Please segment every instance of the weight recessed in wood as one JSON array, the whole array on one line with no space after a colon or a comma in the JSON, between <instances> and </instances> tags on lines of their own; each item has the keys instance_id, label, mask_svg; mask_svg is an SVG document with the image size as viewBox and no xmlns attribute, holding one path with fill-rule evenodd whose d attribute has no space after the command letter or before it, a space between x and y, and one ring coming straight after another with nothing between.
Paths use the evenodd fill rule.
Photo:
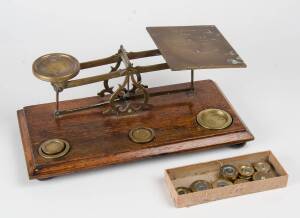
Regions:
<instances>
[{"instance_id":1,"label":"weight recessed in wood","mask_svg":"<svg viewBox=\"0 0 300 218\"><path fill-rule=\"evenodd\" d=\"M149 142L153 140L155 136L154 130L150 128L142 127L138 128L135 128L131 130L130 129L129 136L130 138L133 142L138 143L145 143Z\"/></svg>"},{"instance_id":2,"label":"weight recessed in wood","mask_svg":"<svg viewBox=\"0 0 300 218\"><path fill-rule=\"evenodd\" d=\"M50 159L54 158L58 158L63 156L67 154L70 149L70 146L68 142L64 140L60 139L51 139L42 143L39 148L39 153L42 157Z\"/></svg>"},{"instance_id":3,"label":"weight recessed in wood","mask_svg":"<svg viewBox=\"0 0 300 218\"><path fill-rule=\"evenodd\" d=\"M227 112L223 110L219 109L211 108L210 109L206 109L202 111L199 112L197 116L197 120L198 124L205 128L210 129L216 129L214 130L220 129L224 129L230 126L233 120L232 119L231 115Z\"/></svg>"},{"instance_id":4,"label":"weight recessed in wood","mask_svg":"<svg viewBox=\"0 0 300 218\"><path fill-rule=\"evenodd\" d=\"M80 69L80 64L78 60L72 56L67 54L59 53L51 53L53 54L48 54L40 57L34 62L32 67L34 75L38 78L45 81L52 82L63 82L68 80L74 77L79 73Z\"/></svg>"}]
</instances>

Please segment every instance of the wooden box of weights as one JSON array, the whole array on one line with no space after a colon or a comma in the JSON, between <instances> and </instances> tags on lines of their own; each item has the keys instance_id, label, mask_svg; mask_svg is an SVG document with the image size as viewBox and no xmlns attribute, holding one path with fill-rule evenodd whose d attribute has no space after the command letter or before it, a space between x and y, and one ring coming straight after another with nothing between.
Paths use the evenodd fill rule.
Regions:
<instances>
[{"instance_id":1,"label":"wooden box of weights","mask_svg":"<svg viewBox=\"0 0 300 218\"><path fill-rule=\"evenodd\" d=\"M165 179L172 198L177 208L178 207L185 207L217 200L247 194L285 187L287 184L288 178L288 174L270 150L264 152L254 153L246 155L229 158L207 162L175 168L165 170ZM217 181L223 180L220 175L222 166L227 166L229 165L234 166L239 172L241 166L252 166L256 173L257 177L248 180L248 181L240 183L232 181L232 184L225 185L219 184L219 188L216 182ZM271 176L262 177L255 168L256 163L268 163L271 167L267 174ZM196 182L194 181L206 181L211 185L208 189L196 191L190 189L194 187L190 185ZM183 192L184 187L188 189L188 192ZM241 176L242 175L238 175L237 178Z\"/></svg>"}]
</instances>

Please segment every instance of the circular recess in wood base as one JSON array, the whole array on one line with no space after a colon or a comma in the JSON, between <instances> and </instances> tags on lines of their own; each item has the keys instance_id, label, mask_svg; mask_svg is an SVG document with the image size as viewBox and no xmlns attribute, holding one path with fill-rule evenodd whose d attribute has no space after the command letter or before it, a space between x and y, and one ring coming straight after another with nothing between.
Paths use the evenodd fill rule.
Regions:
<instances>
[{"instance_id":1,"label":"circular recess in wood base","mask_svg":"<svg viewBox=\"0 0 300 218\"><path fill-rule=\"evenodd\" d=\"M138 127L140 128L135 128L129 131L129 137L133 142L138 143L146 143L150 142L154 139L155 135L154 130L150 128L142 127Z\"/></svg>"},{"instance_id":2,"label":"circular recess in wood base","mask_svg":"<svg viewBox=\"0 0 300 218\"><path fill-rule=\"evenodd\" d=\"M68 142L66 140L60 139L51 139L46 141L41 144L38 151L41 156L48 159L52 159L62 157L66 155L69 151L70 150L70 146Z\"/></svg>"},{"instance_id":3,"label":"circular recess in wood base","mask_svg":"<svg viewBox=\"0 0 300 218\"><path fill-rule=\"evenodd\" d=\"M214 108L210 108L200 111L197 115L196 119L198 123L198 124L207 129L216 130L224 129L230 126L231 125L233 120L230 114L227 112L223 110Z\"/></svg>"}]
</instances>

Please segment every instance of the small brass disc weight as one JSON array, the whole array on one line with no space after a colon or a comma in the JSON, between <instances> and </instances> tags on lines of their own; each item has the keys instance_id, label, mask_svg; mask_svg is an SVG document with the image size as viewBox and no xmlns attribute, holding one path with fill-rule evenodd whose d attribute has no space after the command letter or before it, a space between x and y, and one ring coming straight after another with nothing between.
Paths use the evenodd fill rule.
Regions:
<instances>
[{"instance_id":1,"label":"small brass disc weight","mask_svg":"<svg viewBox=\"0 0 300 218\"><path fill-rule=\"evenodd\" d=\"M187 194L191 192L191 190L189 188L185 187L177 187L176 190L179 195Z\"/></svg>"},{"instance_id":2,"label":"small brass disc weight","mask_svg":"<svg viewBox=\"0 0 300 218\"><path fill-rule=\"evenodd\" d=\"M70 146L68 142L64 140L60 139L51 139L44 142L40 145L39 150L38 150L40 155L45 158L49 158L48 159L61 157L67 154L70 149Z\"/></svg>"},{"instance_id":3,"label":"small brass disc weight","mask_svg":"<svg viewBox=\"0 0 300 218\"><path fill-rule=\"evenodd\" d=\"M220 129L224 129L230 126L232 122L232 118L230 114L224 110L211 108L212 109L206 109L202 111L199 112L197 116L197 120L198 124L205 128L210 129L216 129L214 130Z\"/></svg>"},{"instance_id":4,"label":"small brass disc weight","mask_svg":"<svg viewBox=\"0 0 300 218\"><path fill-rule=\"evenodd\" d=\"M77 59L70 55L65 54L61 53L51 53L53 54L49 54L42 56L35 60L32 67L34 75L38 78L45 81L52 82L63 82L68 80L74 77L79 73L80 69L80 64Z\"/></svg>"},{"instance_id":5,"label":"small brass disc weight","mask_svg":"<svg viewBox=\"0 0 300 218\"><path fill-rule=\"evenodd\" d=\"M153 140L155 136L154 130L150 128L142 127L138 128L135 128L131 130L130 129L129 136L130 138L133 142L138 143L145 143L149 142Z\"/></svg>"},{"instance_id":6,"label":"small brass disc weight","mask_svg":"<svg viewBox=\"0 0 300 218\"><path fill-rule=\"evenodd\" d=\"M234 184L230 181L225 179L219 179L217 180L212 184L213 188L223 187L226 186Z\"/></svg>"},{"instance_id":7,"label":"small brass disc weight","mask_svg":"<svg viewBox=\"0 0 300 218\"><path fill-rule=\"evenodd\" d=\"M202 180L197 180L193 182L190 186L191 191L194 192L201 191L209 189L213 188L212 187L212 186L208 181Z\"/></svg>"}]
</instances>

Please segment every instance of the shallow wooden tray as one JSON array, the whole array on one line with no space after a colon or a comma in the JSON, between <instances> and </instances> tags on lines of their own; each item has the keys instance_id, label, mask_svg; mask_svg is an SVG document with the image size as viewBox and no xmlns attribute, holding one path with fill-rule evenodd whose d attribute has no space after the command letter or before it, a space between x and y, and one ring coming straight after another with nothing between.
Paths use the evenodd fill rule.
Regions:
<instances>
[{"instance_id":1,"label":"shallow wooden tray","mask_svg":"<svg viewBox=\"0 0 300 218\"><path fill-rule=\"evenodd\" d=\"M165 154L243 143L253 139L252 135L213 81L209 80L195 82L194 91L189 90L172 93L168 93L180 89L185 90L190 87L190 83L186 83L160 87L148 89L149 94L163 91L167 94L156 96L152 96L149 101L149 109L130 115L123 116L105 115L101 112L106 108L97 108L68 115L59 119L54 119L53 113L55 109L55 103L28 106L18 112L19 123L29 176L31 178L43 179L83 170L150 157ZM227 111L233 118L233 123L228 128L221 130L208 130L198 125L196 118L198 112L207 108L218 108ZM39 155L38 151L41 143L52 138L58 138L68 141L71 147L68 155L55 159L46 159ZM155 132L155 137L153 141L143 144L137 144L130 140L128 134L130 130L137 127L145 127L152 128ZM100 96L66 101L60 103L62 109L79 107L104 101Z\"/></svg>"},{"instance_id":2,"label":"shallow wooden tray","mask_svg":"<svg viewBox=\"0 0 300 218\"><path fill-rule=\"evenodd\" d=\"M165 179L171 195L175 203L176 207L186 207L194 205L231 197L269 190L284 187L287 185L288 177L287 173L276 158L271 151L267 151L218 160L202 163L165 170ZM190 193L182 195L177 195L176 188L181 186L188 187L193 181L202 179L211 182L215 181L218 178L220 166L226 164L231 164L236 165L248 163L250 164L259 161L268 161L273 166L273 170L276 172L277 176L269 179L256 181L252 181L244 183L231 185L219 188L210 189L208 190Z\"/></svg>"}]
</instances>

